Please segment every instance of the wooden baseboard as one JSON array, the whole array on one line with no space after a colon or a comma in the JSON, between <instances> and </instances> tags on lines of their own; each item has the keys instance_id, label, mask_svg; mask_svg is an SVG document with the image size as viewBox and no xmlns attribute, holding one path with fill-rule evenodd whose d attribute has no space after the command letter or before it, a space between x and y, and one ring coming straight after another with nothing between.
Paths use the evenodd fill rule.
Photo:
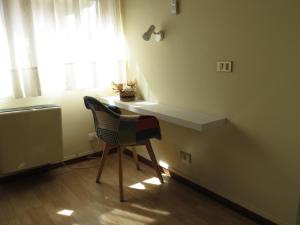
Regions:
<instances>
[{"instance_id":1,"label":"wooden baseboard","mask_svg":"<svg viewBox=\"0 0 300 225\"><path fill-rule=\"evenodd\" d=\"M143 157L139 155L138 156L139 161L151 167L153 167L153 165L151 161L150 160ZM127 149L125 149L124 151L124 155L125 154L133 158L133 155L131 150Z\"/></svg>"},{"instance_id":2,"label":"wooden baseboard","mask_svg":"<svg viewBox=\"0 0 300 225\"><path fill-rule=\"evenodd\" d=\"M277 225L277 224L271 221L244 207L237 204L232 201L227 199L216 193L215 193L200 185L195 183L192 181L180 175L175 173L176 172L169 171L171 177L179 182L184 184L197 191L201 193L229 208L250 219L259 224L264 225ZM145 164L152 167L152 162L149 160L139 155L138 156L139 160ZM125 149L124 152L127 156L133 157L131 150ZM160 169L163 171L163 168Z\"/></svg>"},{"instance_id":3,"label":"wooden baseboard","mask_svg":"<svg viewBox=\"0 0 300 225\"><path fill-rule=\"evenodd\" d=\"M52 169L53 169L64 166L65 165L70 165L79 162L87 160L92 157L101 157L102 153L102 151L98 152L97 152L85 155L80 157L59 162L53 164L49 164L33 168L31 168L27 170L17 172L13 174L10 174L6 176L2 177L0 177L0 184L6 182L14 181L20 179L27 177L33 176L35 175L44 173ZM111 149L109 153L109 154L113 154L117 152L117 149Z\"/></svg>"}]
</instances>

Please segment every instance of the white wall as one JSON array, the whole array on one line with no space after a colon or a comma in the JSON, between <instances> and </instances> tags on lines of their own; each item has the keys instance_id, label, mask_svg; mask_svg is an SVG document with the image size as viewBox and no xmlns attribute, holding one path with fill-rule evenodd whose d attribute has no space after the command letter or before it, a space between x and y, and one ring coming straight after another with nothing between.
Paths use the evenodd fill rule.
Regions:
<instances>
[{"instance_id":1,"label":"white wall","mask_svg":"<svg viewBox=\"0 0 300 225\"><path fill-rule=\"evenodd\" d=\"M160 159L168 163L181 174L215 192L280 224L296 225L300 186L300 151L299 145L300 123L300 106L299 102L300 90L299 62L300 56L300 1L290 0L243 1L233 0L224 1L220 0L181 0L181 13L176 16L170 14L170 0L122 0L125 29L129 53L128 71L130 76L137 78L142 93L146 99L154 99L190 110L198 110L226 116L230 121L229 125L202 133L162 122L163 140L154 144ZM159 43L143 41L141 37L152 23L166 32L165 40ZM234 60L234 73L216 73L216 64L218 60ZM185 166L179 161L179 149L192 153L192 166Z\"/></svg>"}]
</instances>

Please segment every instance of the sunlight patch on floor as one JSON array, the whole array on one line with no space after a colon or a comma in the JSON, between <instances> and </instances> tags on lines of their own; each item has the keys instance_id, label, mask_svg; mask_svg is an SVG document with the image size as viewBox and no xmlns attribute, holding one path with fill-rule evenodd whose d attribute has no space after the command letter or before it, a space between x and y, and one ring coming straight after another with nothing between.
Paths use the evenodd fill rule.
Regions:
<instances>
[{"instance_id":1,"label":"sunlight patch on floor","mask_svg":"<svg viewBox=\"0 0 300 225\"><path fill-rule=\"evenodd\" d=\"M112 225L129 224L136 225L146 225L155 222L155 219L145 216L130 212L123 210L118 209L114 209L111 211L101 215L99 218L99 222L102 224L107 224L105 223Z\"/></svg>"},{"instance_id":2,"label":"sunlight patch on floor","mask_svg":"<svg viewBox=\"0 0 300 225\"><path fill-rule=\"evenodd\" d=\"M73 210L63 209L65 210L58 211L57 214L65 216L70 216L75 212Z\"/></svg>"},{"instance_id":3,"label":"sunlight patch on floor","mask_svg":"<svg viewBox=\"0 0 300 225\"><path fill-rule=\"evenodd\" d=\"M153 177L149 179L143 181L143 183L145 183L153 185L161 185L161 184L160 180L156 177Z\"/></svg>"},{"instance_id":4,"label":"sunlight patch on floor","mask_svg":"<svg viewBox=\"0 0 300 225\"><path fill-rule=\"evenodd\" d=\"M131 204L132 207L140 209L146 211L151 212L153 213L167 216L170 215L170 212L162 210L149 208L136 204Z\"/></svg>"},{"instance_id":5,"label":"sunlight patch on floor","mask_svg":"<svg viewBox=\"0 0 300 225\"><path fill-rule=\"evenodd\" d=\"M139 182L139 183L134 184L129 186L129 188L141 190L145 190L146 189L145 185Z\"/></svg>"},{"instance_id":6,"label":"sunlight patch on floor","mask_svg":"<svg viewBox=\"0 0 300 225\"><path fill-rule=\"evenodd\" d=\"M146 186L142 183L158 186L162 184L161 183L160 181L157 177L153 177L148 179L147 179L141 182L139 182L135 184L128 186L129 188L134 189L142 190L146 190Z\"/></svg>"},{"instance_id":7,"label":"sunlight patch on floor","mask_svg":"<svg viewBox=\"0 0 300 225\"><path fill-rule=\"evenodd\" d=\"M165 177L170 177L171 176L169 172L167 171L164 172L166 173L162 173L162 176Z\"/></svg>"},{"instance_id":8,"label":"sunlight patch on floor","mask_svg":"<svg viewBox=\"0 0 300 225\"><path fill-rule=\"evenodd\" d=\"M165 169L169 169L169 164L167 164L167 163L163 161L159 161L159 165Z\"/></svg>"}]
</instances>

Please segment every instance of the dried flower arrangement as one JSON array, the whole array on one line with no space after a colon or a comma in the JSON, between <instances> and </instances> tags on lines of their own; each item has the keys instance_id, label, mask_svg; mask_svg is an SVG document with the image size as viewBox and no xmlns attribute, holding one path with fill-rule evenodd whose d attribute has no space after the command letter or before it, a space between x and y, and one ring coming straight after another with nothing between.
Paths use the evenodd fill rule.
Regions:
<instances>
[{"instance_id":1,"label":"dried flower arrangement","mask_svg":"<svg viewBox=\"0 0 300 225\"><path fill-rule=\"evenodd\" d=\"M129 80L125 83L120 83L112 82L112 89L116 92L120 94L120 100L123 101L134 101L135 99L135 95L137 83L136 80Z\"/></svg>"}]
</instances>

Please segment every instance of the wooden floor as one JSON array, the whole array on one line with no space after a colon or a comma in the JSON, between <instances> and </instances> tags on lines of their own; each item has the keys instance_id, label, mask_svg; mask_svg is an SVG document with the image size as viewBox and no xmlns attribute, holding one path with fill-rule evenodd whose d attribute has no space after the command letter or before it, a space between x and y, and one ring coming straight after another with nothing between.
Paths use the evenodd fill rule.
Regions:
<instances>
[{"instance_id":1,"label":"wooden floor","mask_svg":"<svg viewBox=\"0 0 300 225\"><path fill-rule=\"evenodd\" d=\"M124 156L124 181L125 203L119 203L117 155L113 154L108 156L104 169L101 184L96 184L95 180L99 159L86 161L69 166L55 169L45 173L0 184L0 225L7 225L128 225L145 225L149 224L158 225L193 225L254 225L255 223L212 200L173 180L164 175L165 185L159 185L153 169L143 164L141 165L142 171L137 171L133 162L128 156ZM92 167L85 169L78 169L78 167Z\"/></svg>"}]
</instances>

